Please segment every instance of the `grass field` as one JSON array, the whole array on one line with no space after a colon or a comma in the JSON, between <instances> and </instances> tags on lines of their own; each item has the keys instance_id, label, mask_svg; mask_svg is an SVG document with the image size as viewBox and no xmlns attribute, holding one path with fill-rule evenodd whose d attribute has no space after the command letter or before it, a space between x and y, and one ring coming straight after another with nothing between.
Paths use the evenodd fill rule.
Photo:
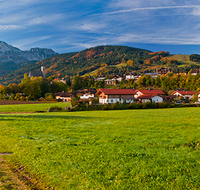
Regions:
<instances>
[{"instance_id":1,"label":"grass field","mask_svg":"<svg viewBox=\"0 0 200 190\"><path fill-rule=\"evenodd\" d=\"M196 65L200 66L200 63L198 62L190 61L189 59L189 55L185 55L178 54L174 55L170 55L169 57L173 59L175 59L180 62L182 62L182 64L178 66L180 67L184 67L188 66L188 64Z\"/></svg>"},{"instance_id":2,"label":"grass field","mask_svg":"<svg viewBox=\"0 0 200 190\"><path fill-rule=\"evenodd\" d=\"M57 102L53 103L46 103L30 104L24 104L8 105L0 105L0 110L1 114L3 112L29 112L42 111L46 111L48 107L49 108L53 106L64 107L66 107L70 105L69 103L65 103L61 102L60 103Z\"/></svg>"},{"instance_id":3,"label":"grass field","mask_svg":"<svg viewBox=\"0 0 200 190\"><path fill-rule=\"evenodd\" d=\"M55 189L164 189L200 189L200 133L199 135L200 108L176 108L174 109L138 110L108 111L75 112L57 113L7 114L0 114L0 152L13 152L13 155L4 156L8 163L12 164L19 168L23 168L23 171L32 178L36 177L41 188L50 187L55 187Z\"/></svg>"}]
</instances>

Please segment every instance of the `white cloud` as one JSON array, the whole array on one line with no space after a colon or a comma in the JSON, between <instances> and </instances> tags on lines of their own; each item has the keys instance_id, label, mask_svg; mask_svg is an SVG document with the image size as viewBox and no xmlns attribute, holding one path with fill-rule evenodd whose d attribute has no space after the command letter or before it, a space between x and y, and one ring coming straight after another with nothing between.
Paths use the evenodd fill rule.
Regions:
<instances>
[{"instance_id":1,"label":"white cloud","mask_svg":"<svg viewBox=\"0 0 200 190\"><path fill-rule=\"evenodd\" d=\"M32 19L32 20L27 21L27 24L25 25L32 25L45 24L54 22L63 18L63 15L61 14L53 14L51 15L45 15L41 17L37 17Z\"/></svg>"},{"instance_id":2,"label":"white cloud","mask_svg":"<svg viewBox=\"0 0 200 190\"><path fill-rule=\"evenodd\" d=\"M182 6L170 6L154 7L146 7L134 8L125 10L121 10L109 12L103 13L106 14L114 14L125 13L135 11L151 10L155 10L168 9L181 9L185 8L183 9L188 8L198 8L199 10L200 6L200 5L186 5Z\"/></svg>"},{"instance_id":3,"label":"white cloud","mask_svg":"<svg viewBox=\"0 0 200 190\"><path fill-rule=\"evenodd\" d=\"M23 26L15 25L0 25L0 30L10 30L23 29L24 27Z\"/></svg>"},{"instance_id":4,"label":"white cloud","mask_svg":"<svg viewBox=\"0 0 200 190\"><path fill-rule=\"evenodd\" d=\"M86 23L78 27L75 27L78 29L87 31L92 32L98 31L99 30L103 28L105 28L106 25L105 24L93 23Z\"/></svg>"},{"instance_id":5,"label":"white cloud","mask_svg":"<svg viewBox=\"0 0 200 190\"><path fill-rule=\"evenodd\" d=\"M34 46L35 48L35 44L40 44L38 43L44 40L50 39L52 36L41 36L39 37L25 38L21 40L16 41L12 44L15 46L23 50L27 50L27 48L29 49L33 47Z\"/></svg>"},{"instance_id":6,"label":"white cloud","mask_svg":"<svg viewBox=\"0 0 200 190\"><path fill-rule=\"evenodd\" d=\"M200 7L196 7L193 11L192 14L196 16L200 16Z\"/></svg>"},{"instance_id":7,"label":"white cloud","mask_svg":"<svg viewBox=\"0 0 200 190\"><path fill-rule=\"evenodd\" d=\"M114 40L112 41L119 44L124 43L141 43L160 44L174 44L178 45L191 44L200 45L200 37L197 35L191 34L179 35L171 37L166 34L148 34L141 35L127 34L123 34L118 36L110 40Z\"/></svg>"}]
</instances>

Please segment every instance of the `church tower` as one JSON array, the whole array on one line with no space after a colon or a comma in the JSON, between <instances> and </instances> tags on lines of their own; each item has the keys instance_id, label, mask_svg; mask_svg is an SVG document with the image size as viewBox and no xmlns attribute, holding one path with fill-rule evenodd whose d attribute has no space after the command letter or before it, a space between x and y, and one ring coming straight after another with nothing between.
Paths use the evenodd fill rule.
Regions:
<instances>
[{"instance_id":1,"label":"church tower","mask_svg":"<svg viewBox=\"0 0 200 190\"><path fill-rule=\"evenodd\" d=\"M43 78L45 78L45 72L44 61L43 59L41 67L41 71L43 75Z\"/></svg>"}]
</instances>

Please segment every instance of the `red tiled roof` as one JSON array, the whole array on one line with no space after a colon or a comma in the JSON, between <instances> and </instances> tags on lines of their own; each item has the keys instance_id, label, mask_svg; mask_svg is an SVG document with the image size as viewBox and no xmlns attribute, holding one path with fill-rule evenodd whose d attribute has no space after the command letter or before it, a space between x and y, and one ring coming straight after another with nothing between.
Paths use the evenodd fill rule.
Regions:
<instances>
[{"instance_id":1,"label":"red tiled roof","mask_svg":"<svg viewBox=\"0 0 200 190\"><path fill-rule=\"evenodd\" d=\"M55 96L59 96L64 92L59 92L55 94Z\"/></svg>"},{"instance_id":2,"label":"red tiled roof","mask_svg":"<svg viewBox=\"0 0 200 190\"><path fill-rule=\"evenodd\" d=\"M137 98L139 99L149 99L155 96L159 96L156 94L144 94L146 95L142 95Z\"/></svg>"},{"instance_id":3,"label":"red tiled roof","mask_svg":"<svg viewBox=\"0 0 200 190\"><path fill-rule=\"evenodd\" d=\"M97 91L97 95L99 92L100 91L107 95L134 95L136 90L134 89L105 89L101 88Z\"/></svg>"},{"instance_id":4,"label":"red tiled roof","mask_svg":"<svg viewBox=\"0 0 200 190\"><path fill-rule=\"evenodd\" d=\"M147 94L151 94L162 95L163 94L164 96L165 93L163 91L159 90L135 90L138 91L145 95Z\"/></svg>"},{"instance_id":5,"label":"red tiled roof","mask_svg":"<svg viewBox=\"0 0 200 190\"><path fill-rule=\"evenodd\" d=\"M71 97L73 95L69 92L59 92L55 94L55 96L66 97Z\"/></svg>"},{"instance_id":6,"label":"red tiled roof","mask_svg":"<svg viewBox=\"0 0 200 190\"><path fill-rule=\"evenodd\" d=\"M177 92L182 95L194 95L196 93L193 91L175 91L171 94L175 94Z\"/></svg>"}]
</instances>

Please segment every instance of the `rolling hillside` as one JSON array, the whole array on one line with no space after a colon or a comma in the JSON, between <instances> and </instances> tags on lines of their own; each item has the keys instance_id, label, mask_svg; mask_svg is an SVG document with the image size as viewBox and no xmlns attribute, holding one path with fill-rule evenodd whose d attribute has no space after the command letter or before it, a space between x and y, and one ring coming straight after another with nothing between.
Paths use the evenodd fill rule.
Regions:
<instances>
[{"instance_id":1,"label":"rolling hillside","mask_svg":"<svg viewBox=\"0 0 200 190\"><path fill-rule=\"evenodd\" d=\"M186 60L178 60L180 58L169 55L169 52L152 52L147 50L124 46L99 46L88 49L86 49L80 52L68 53L56 55L43 61L46 69L46 77L53 76L62 78L64 77L68 77L79 74L81 76L88 74L95 75L101 74L106 75L123 74L132 71L139 73L150 72L155 72L159 68L163 66L169 67L171 69L176 72L187 71L198 66L198 63L192 64L187 59L189 58L183 58ZM30 70L39 70L42 63L42 61L39 61L35 63L26 63L16 70L14 70L10 73L0 77L0 84L6 85L10 83L20 83L26 72L27 75Z\"/></svg>"}]
</instances>

